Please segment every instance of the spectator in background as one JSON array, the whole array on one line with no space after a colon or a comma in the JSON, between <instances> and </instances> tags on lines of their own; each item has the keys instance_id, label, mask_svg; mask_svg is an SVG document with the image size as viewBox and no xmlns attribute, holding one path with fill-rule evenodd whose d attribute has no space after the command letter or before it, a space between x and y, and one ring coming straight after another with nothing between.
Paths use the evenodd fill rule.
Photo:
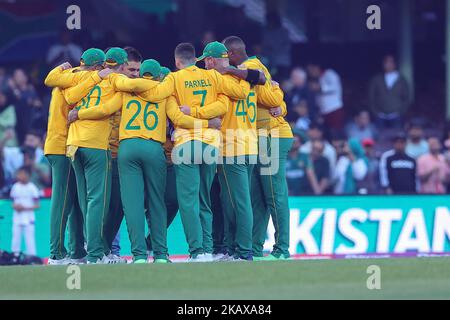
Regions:
<instances>
[{"instance_id":1,"label":"spectator in background","mask_svg":"<svg viewBox=\"0 0 450 320\"><path fill-rule=\"evenodd\" d=\"M334 173L334 194L355 194L359 191L358 182L362 181L366 176L368 171L368 162L361 144L357 139L351 139L345 143L342 154L340 154L338 159Z\"/></svg>"},{"instance_id":2,"label":"spectator in background","mask_svg":"<svg viewBox=\"0 0 450 320\"><path fill-rule=\"evenodd\" d=\"M417 160L421 155L428 153L429 149L428 143L424 136L424 132L422 126L416 123L412 123L408 131L408 137L406 147L406 153L411 157Z\"/></svg>"},{"instance_id":3,"label":"spectator in background","mask_svg":"<svg viewBox=\"0 0 450 320\"><path fill-rule=\"evenodd\" d=\"M354 118L346 127L346 133L349 138L353 138L362 141L366 139L370 139L375 140L377 136L377 130L375 126L371 123L370 114L368 111L363 110L358 113Z\"/></svg>"},{"instance_id":4,"label":"spectator in background","mask_svg":"<svg viewBox=\"0 0 450 320\"><path fill-rule=\"evenodd\" d=\"M295 112L298 116L294 126L294 129L300 130L306 132L309 128L312 122L311 115L310 117L309 111L306 100L300 100L296 106L294 108Z\"/></svg>"},{"instance_id":5,"label":"spectator in background","mask_svg":"<svg viewBox=\"0 0 450 320\"><path fill-rule=\"evenodd\" d=\"M35 215L34 210L39 209L39 190L30 180L29 172L24 168L20 168L17 173L16 177L17 181L13 186L10 193L10 196L13 201L13 206L14 210L13 215L12 244L11 250L16 253L21 252L22 237L24 234L26 245L26 253L29 255L36 255L35 233Z\"/></svg>"},{"instance_id":6,"label":"spectator in background","mask_svg":"<svg viewBox=\"0 0 450 320\"><path fill-rule=\"evenodd\" d=\"M387 194L412 194L416 193L416 163L415 159L406 154L406 136L402 133L398 133L393 139L394 149L385 152L380 159L380 184Z\"/></svg>"},{"instance_id":7,"label":"spectator in background","mask_svg":"<svg viewBox=\"0 0 450 320\"><path fill-rule=\"evenodd\" d=\"M51 187L51 170L49 165L45 163L41 162L36 162L36 149L32 147L22 147L23 159L23 167L29 172L30 176L30 181L34 184L41 190Z\"/></svg>"},{"instance_id":8,"label":"spectator in background","mask_svg":"<svg viewBox=\"0 0 450 320\"><path fill-rule=\"evenodd\" d=\"M399 128L402 126L403 118L410 105L410 91L406 80L398 71L395 59L393 55L386 55L383 60L383 72L375 76L371 81L369 87L369 105L371 110L376 116L377 123L380 128Z\"/></svg>"},{"instance_id":9,"label":"spectator in background","mask_svg":"<svg viewBox=\"0 0 450 320\"><path fill-rule=\"evenodd\" d=\"M379 174L379 159L376 154L375 149L375 141L370 138L362 140L362 144L365 151L365 155L367 159L368 163L368 172L366 176L363 181L359 184L360 188L360 193L365 194L379 194L381 190L380 191Z\"/></svg>"},{"instance_id":10,"label":"spectator in background","mask_svg":"<svg viewBox=\"0 0 450 320\"><path fill-rule=\"evenodd\" d=\"M447 146L446 149L445 153L444 151L444 156L448 164L449 162L450 164L450 146ZM446 193L449 194L450 192L450 181L447 181L446 186Z\"/></svg>"},{"instance_id":11,"label":"spectator in background","mask_svg":"<svg viewBox=\"0 0 450 320\"><path fill-rule=\"evenodd\" d=\"M33 121L37 114L39 113L38 108L42 110L42 104L33 85L29 83L29 79L24 70L22 69L16 69L13 74L13 75L8 81L8 87L6 91L6 94L9 104L14 105L16 117L16 131L19 144L23 143L27 132L31 129Z\"/></svg>"},{"instance_id":12,"label":"spectator in background","mask_svg":"<svg viewBox=\"0 0 450 320\"><path fill-rule=\"evenodd\" d=\"M339 131L332 131L330 134L331 139L330 140L331 142L331 146L334 148L336 155L340 155L340 154L344 153L344 149L348 139L346 135L342 130L337 130Z\"/></svg>"},{"instance_id":13,"label":"spectator in background","mask_svg":"<svg viewBox=\"0 0 450 320\"><path fill-rule=\"evenodd\" d=\"M445 125L443 138L442 139L442 143L444 147L444 156L446 160L450 163L450 122L447 122ZM450 194L450 182L449 180L446 184L447 195L448 194Z\"/></svg>"},{"instance_id":14,"label":"spectator in background","mask_svg":"<svg viewBox=\"0 0 450 320\"><path fill-rule=\"evenodd\" d=\"M312 150L312 143L315 141L322 141L324 145L323 156L327 158L329 163L330 169L330 179L333 174L336 161L336 151L334 147L328 142L324 140L323 130L321 126L317 124L311 124L307 133L309 141L302 145L300 149L301 153L311 154Z\"/></svg>"},{"instance_id":15,"label":"spectator in background","mask_svg":"<svg viewBox=\"0 0 450 320\"><path fill-rule=\"evenodd\" d=\"M288 109L288 113L287 118L289 122L294 123L296 122L299 116L299 112L298 107L300 103L306 104L307 109L310 121L315 121L317 113L317 107L314 96L308 86L308 80L306 71L300 67L296 67L291 71L291 75L288 81L285 89L286 95L286 100Z\"/></svg>"},{"instance_id":16,"label":"spectator in background","mask_svg":"<svg viewBox=\"0 0 450 320\"><path fill-rule=\"evenodd\" d=\"M327 158L323 156L325 146L324 142L320 140L317 140L312 143L312 150L310 156L310 160L312 163L314 174L317 181L317 187L315 190L310 185L308 190L304 190L312 194L314 190L314 194L321 195L327 192L330 184L330 166L329 162Z\"/></svg>"},{"instance_id":17,"label":"spectator in background","mask_svg":"<svg viewBox=\"0 0 450 320\"><path fill-rule=\"evenodd\" d=\"M73 44L71 32L66 30L60 34L60 42L51 46L47 54L46 62L50 69L51 69L65 62L68 62L72 65L78 65L81 56L83 52L80 46L74 43Z\"/></svg>"},{"instance_id":18,"label":"spectator in background","mask_svg":"<svg viewBox=\"0 0 450 320\"><path fill-rule=\"evenodd\" d=\"M315 94L318 107L320 114L323 118L324 123L329 129L339 130L343 129L345 119L345 115L343 107L343 91L340 77L333 69L323 69L319 63L312 62L307 66L308 74L311 78L310 85L311 90Z\"/></svg>"},{"instance_id":19,"label":"spectator in background","mask_svg":"<svg viewBox=\"0 0 450 320\"><path fill-rule=\"evenodd\" d=\"M42 146L42 137L39 132L33 130L28 132L26 136L25 140L21 147L6 147L5 145L7 141L14 138L14 131L8 129L5 133L3 138L0 142L0 147L3 152L3 162L5 175L5 179L6 183L10 185L14 180L16 171L24 165L25 161L24 152L27 148L28 152L30 149L34 150L34 162L38 165L43 165L48 166L44 154ZM49 176L50 179L50 173Z\"/></svg>"},{"instance_id":20,"label":"spectator in background","mask_svg":"<svg viewBox=\"0 0 450 320\"><path fill-rule=\"evenodd\" d=\"M290 196L299 196L303 194L302 191L309 190L309 186L312 184L317 185L317 181L315 179L313 168L308 155L299 151L302 143L302 139L297 133L294 137L294 142L288 157L286 164L286 175L288 186Z\"/></svg>"},{"instance_id":21,"label":"spectator in background","mask_svg":"<svg viewBox=\"0 0 450 320\"><path fill-rule=\"evenodd\" d=\"M288 78L289 69L291 66L291 41L289 37L289 32L283 27L280 15L276 12L270 12L266 15L267 27L263 34L262 45L264 54L268 59L273 73L278 80L282 80Z\"/></svg>"},{"instance_id":22,"label":"spectator in background","mask_svg":"<svg viewBox=\"0 0 450 320\"><path fill-rule=\"evenodd\" d=\"M450 181L450 163L442 153L442 146L440 140L434 136L428 139L429 147L429 153L420 156L417 161L417 174L420 181L419 188L419 193L432 194L444 194L446 190L445 184Z\"/></svg>"}]
</instances>

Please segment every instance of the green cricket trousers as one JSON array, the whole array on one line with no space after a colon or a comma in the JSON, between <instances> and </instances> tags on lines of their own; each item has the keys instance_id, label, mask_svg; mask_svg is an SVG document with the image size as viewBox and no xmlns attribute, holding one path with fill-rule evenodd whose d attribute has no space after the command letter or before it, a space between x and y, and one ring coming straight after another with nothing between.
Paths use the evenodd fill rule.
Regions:
<instances>
[{"instance_id":1,"label":"green cricket trousers","mask_svg":"<svg viewBox=\"0 0 450 320\"><path fill-rule=\"evenodd\" d=\"M223 158L223 164L218 165L218 170L221 192L221 197L225 220L225 237L228 254L247 260L252 259L252 239L253 217L250 188L251 184L252 173L254 165L251 160L251 156L239 157ZM255 162L256 156L253 156L253 163Z\"/></svg>"},{"instance_id":2,"label":"green cricket trousers","mask_svg":"<svg viewBox=\"0 0 450 320\"><path fill-rule=\"evenodd\" d=\"M212 228L212 216L210 195L211 187L216 172L218 152L218 149L213 146L199 141L193 140L176 147L173 154L176 176L177 195L179 204L179 209L187 242L188 243L190 256L194 258L200 254L213 252Z\"/></svg>"},{"instance_id":3,"label":"green cricket trousers","mask_svg":"<svg viewBox=\"0 0 450 320\"><path fill-rule=\"evenodd\" d=\"M67 223L68 223L69 239L69 258L78 259L86 256L86 252L84 248L83 219L77 198L77 192L75 176L69 160L65 155L46 155L51 167L52 177L52 193L50 213L50 259L60 260L64 258L68 255L65 245L65 236Z\"/></svg>"},{"instance_id":4,"label":"green cricket trousers","mask_svg":"<svg viewBox=\"0 0 450 320\"><path fill-rule=\"evenodd\" d=\"M263 257L263 248L266 237L269 217L271 215L275 230L275 244L273 248L272 254L277 257L282 254L289 258L290 214L288 200L288 192L285 169L287 156L291 148L293 140L292 138L276 138L260 136L259 139L266 139L266 147L264 151L260 147L258 162L253 173L251 194L254 220L253 223L253 256L258 257ZM268 156L270 163L266 160Z\"/></svg>"},{"instance_id":5,"label":"green cricket trousers","mask_svg":"<svg viewBox=\"0 0 450 320\"><path fill-rule=\"evenodd\" d=\"M166 186L164 198L165 203L167 212L167 227L168 229L175 218L178 212L178 202L176 192L176 180L175 169L173 164L167 164L166 182ZM146 207L146 216L147 222L149 229L149 231L146 238L147 248L148 251L152 251L151 232L150 233L151 227L151 221L150 216L151 216L150 212Z\"/></svg>"},{"instance_id":6,"label":"green cricket trousers","mask_svg":"<svg viewBox=\"0 0 450 320\"><path fill-rule=\"evenodd\" d=\"M225 238L224 213L222 209L221 196L221 190L218 173L216 174L213 181L210 194L211 196L211 207L213 215L212 224L213 250L213 254L224 254L228 252L225 242Z\"/></svg>"},{"instance_id":7,"label":"green cricket trousers","mask_svg":"<svg viewBox=\"0 0 450 320\"><path fill-rule=\"evenodd\" d=\"M166 182L166 174L167 170L165 156L162 144L156 141L137 138L123 140L120 142L118 160L122 202L134 260L143 259L147 259L147 250L145 234L145 208L147 207L150 213L150 228L151 240L153 248L154 259L167 259L168 252L167 247L167 212L164 197Z\"/></svg>"},{"instance_id":8,"label":"green cricket trousers","mask_svg":"<svg viewBox=\"0 0 450 320\"><path fill-rule=\"evenodd\" d=\"M119 230L124 216L122 203L121 198L121 194L119 174L118 165L118 158L112 158L111 165L111 192L109 208L103 231L105 235L105 237L109 253L111 250L112 244Z\"/></svg>"},{"instance_id":9,"label":"green cricket trousers","mask_svg":"<svg viewBox=\"0 0 450 320\"><path fill-rule=\"evenodd\" d=\"M110 200L111 178L111 170L110 172L111 158L110 151L106 150L80 147L76 152L74 159L72 164L75 172L80 207L85 221L85 230L87 245L87 258L89 262L96 262L109 252L104 233L103 232L107 216Z\"/></svg>"},{"instance_id":10,"label":"green cricket trousers","mask_svg":"<svg viewBox=\"0 0 450 320\"><path fill-rule=\"evenodd\" d=\"M211 207L213 215L212 222L213 252L213 254L228 253L224 242L224 219L220 196L220 188L218 176L216 173L211 190ZM167 210L167 228L169 228L177 214L179 209L176 191L176 180L175 169L172 163L167 166L167 173L165 197L165 202ZM146 238L147 246L147 251L152 251L151 236L149 231ZM147 209L146 214L147 222L150 227L150 213Z\"/></svg>"}]
</instances>

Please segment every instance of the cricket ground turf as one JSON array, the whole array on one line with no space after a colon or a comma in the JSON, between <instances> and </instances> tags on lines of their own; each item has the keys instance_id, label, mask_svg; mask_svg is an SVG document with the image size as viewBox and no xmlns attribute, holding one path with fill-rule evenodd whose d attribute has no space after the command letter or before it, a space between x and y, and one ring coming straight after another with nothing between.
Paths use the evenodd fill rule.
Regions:
<instances>
[{"instance_id":1,"label":"cricket ground turf","mask_svg":"<svg viewBox=\"0 0 450 320\"><path fill-rule=\"evenodd\" d=\"M80 267L80 289L69 290L67 286L68 280L72 274L66 266L26 266L0 267L0 299L178 299L182 300L209 299L243 299L247 300L286 299L450 299L450 258L404 258L406 259L340 260L306 260L267 262L193 263L154 264L138 265L84 265ZM381 274L381 290L370 290L366 287L370 275L367 268L372 265L379 266Z\"/></svg>"}]
</instances>

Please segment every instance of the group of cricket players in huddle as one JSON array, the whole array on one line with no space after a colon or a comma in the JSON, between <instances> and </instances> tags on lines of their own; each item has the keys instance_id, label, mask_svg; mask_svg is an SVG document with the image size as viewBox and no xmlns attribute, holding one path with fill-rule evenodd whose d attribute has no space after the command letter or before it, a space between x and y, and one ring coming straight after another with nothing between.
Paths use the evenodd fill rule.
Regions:
<instances>
[{"instance_id":1,"label":"group of cricket players in huddle","mask_svg":"<svg viewBox=\"0 0 450 320\"><path fill-rule=\"evenodd\" d=\"M269 260L289 259L289 217L288 194L285 172L285 162L293 140L291 128L284 118L287 113L282 91L258 57L248 57L243 39L231 35L222 42L212 42L205 47L202 56L197 58L193 44L183 42L176 47L174 55L177 72L171 72L152 59L143 60L137 49L112 47L105 51L91 47L83 53L78 68L65 63L52 70L45 80L45 85L52 88L45 153L51 165L53 182L51 210L50 264L103 264L126 263L125 259L110 252L113 242L125 216L134 263L148 263L151 252L155 263L169 263L167 229L179 210L189 250L189 262ZM271 253L265 257L263 251L270 216L275 227L275 244ZM217 195L210 190L217 181L220 188L220 210L212 209L211 198ZM65 246L66 225L69 237L67 250ZM195 66L202 59L206 69Z\"/></svg>"}]
</instances>

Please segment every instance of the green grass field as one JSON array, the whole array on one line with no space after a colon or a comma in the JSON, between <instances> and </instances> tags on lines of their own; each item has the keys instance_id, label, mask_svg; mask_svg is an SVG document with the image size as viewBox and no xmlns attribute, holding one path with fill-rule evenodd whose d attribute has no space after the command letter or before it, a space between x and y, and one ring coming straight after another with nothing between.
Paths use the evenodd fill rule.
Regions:
<instances>
[{"instance_id":1,"label":"green grass field","mask_svg":"<svg viewBox=\"0 0 450 320\"><path fill-rule=\"evenodd\" d=\"M54 266L0 267L0 299L232 299L431 299L450 299L450 258L409 259L371 260L333 260L233 263L183 264L157 265L106 265L81 267L81 290L68 290L66 286L68 275L65 267ZM381 290L367 290L366 283L368 276L367 267L371 265L378 265L381 269Z\"/></svg>"}]
</instances>

